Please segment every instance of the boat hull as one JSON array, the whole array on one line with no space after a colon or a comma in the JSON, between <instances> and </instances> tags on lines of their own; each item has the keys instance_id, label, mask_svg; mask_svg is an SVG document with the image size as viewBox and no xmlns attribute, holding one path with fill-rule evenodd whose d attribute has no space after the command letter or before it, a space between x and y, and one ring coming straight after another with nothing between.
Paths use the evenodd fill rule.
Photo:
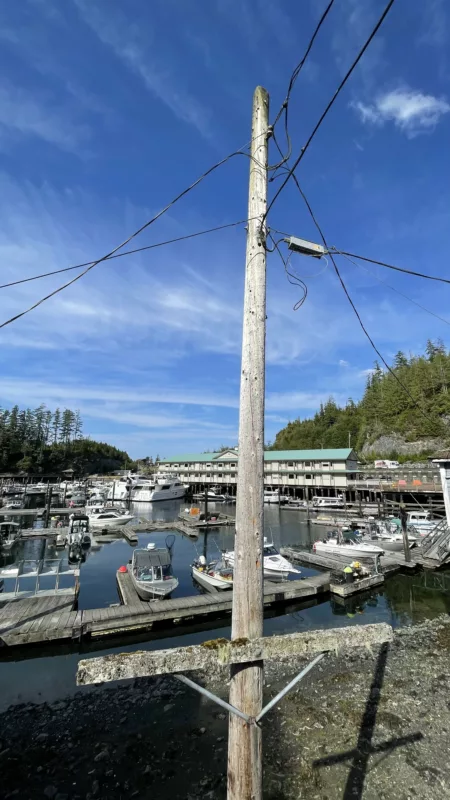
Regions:
<instances>
[{"instance_id":1,"label":"boat hull","mask_svg":"<svg viewBox=\"0 0 450 800\"><path fill-rule=\"evenodd\" d=\"M184 497L185 493L185 487L174 487L173 489L165 490L158 490L160 489L150 490L144 489L135 491L131 490L131 502L143 502L147 503L168 500L180 499Z\"/></svg>"},{"instance_id":2,"label":"boat hull","mask_svg":"<svg viewBox=\"0 0 450 800\"><path fill-rule=\"evenodd\" d=\"M129 573L130 574L137 593L142 601L149 601L155 599L162 599L173 592L178 586L179 582L177 578L171 578L165 581L161 581L145 582L136 580L136 579L130 570Z\"/></svg>"},{"instance_id":3,"label":"boat hull","mask_svg":"<svg viewBox=\"0 0 450 800\"><path fill-rule=\"evenodd\" d=\"M232 589L233 584L233 580L227 580L216 577L192 567L192 576L199 584L209 591L224 590Z\"/></svg>"},{"instance_id":4,"label":"boat hull","mask_svg":"<svg viewBox=\"0 0 450 800\"><path fill-rule=\"evenodd\" d=\"M95 519L89 518L89 522L90 528L102 530L108 528L114 528L126 525L128 523L133 519L132 515L128 516L122 517L106 519Z\"/></svg>"},{"instance_id":5,"label":"boat hull","mask_svg":"<svg viewBox=\"0 0 450 800\"><path fill-rule=\"evenodd\" d=\"M343 555L352 559L352 560L362 558L373 558L384 553L384 549L380 547L373 547L369 546L365 547L354 545L327 544L323 542L316 542L313 548L316 553L323 555Z\"/></svg>"}]
</instances>

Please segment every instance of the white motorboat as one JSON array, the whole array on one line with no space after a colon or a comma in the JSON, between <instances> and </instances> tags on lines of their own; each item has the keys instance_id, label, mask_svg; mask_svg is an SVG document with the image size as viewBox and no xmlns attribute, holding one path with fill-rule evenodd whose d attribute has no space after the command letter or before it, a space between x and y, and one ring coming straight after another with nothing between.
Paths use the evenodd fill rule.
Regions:
<instances>
[{"instance_id":1,"label":"white motorboat","mask_svg":"<svg viewBox=\"0 0 450 800\"><path fill-rule=\"evenodd\" d=\"M227 494L220 491L220 487L212 487L206 491L206 496L208 501L215 502L213 501L222 502L229 500L231 496ZM205 492L199 492L193 495L194 500L205 500Z\"/></svg>"},{"instance_id":2,"label":"white motorboat","mask_svg":"<svg viewBox=\"0 0 450 800\"><path fill-rule=\"evenodd\" d=\"M200 585L210 591L231 589L233 584L233 569L222 560L214 560L208 563L202 554L192 565L192 576Z\"/></svg>"},{"instance_id":3,"label":"white motorboat","mask_svg":"<svg viewBox=\"0 0 450 800\"><path fill-rule=\"evenodd\" d=\"M265 578L288 578L289 574L300 574L300 570L296 569L292 564L277 551L273 544L264 537L263 556L263 573ZM226 551L223 555L223 560L233 568L235 564L235 551Z\"/></svg>"},{"instance_id":4,"label":"white motorboat","mask_svg":"<svg viewBox=\"0 0 450 800\"><path fill-rule=\"evenodd\" d=\"M5 503L4 508L6 510L17 510L22 509L22 502L19 500L12 500Z\"/></svg>"},{"instance_id":5,"label":"white motorboat","mask_svg":"<svg viewBox=\"0 0 450 800\"><path fill-rule=\"evenodd\" d=\"M5 521L0 523L0 546L5 550L10 550L14 545L16 541L20 536L21 532L21 528L19 524L15 522Z\"/></svg>"},{"instance_id":6,"label":"white motorboat","mask_svg":"<svg viewBox=\"0 0 450 800\"><path fill-rule=\"evenodd\" d=\"M352 560L360 558L380 556L384 554L384 549L380 546L364 542L360 534L351 534L344 536L336 530L328 534L327 538L314 542L313 547L313 551L319 554L332 555L334 554L347 556Z\"/></svg>"},{"instance_id":7,"label":"white motorboat","mask_svg":"<svg viewBox=\"0 0 450 800\"><path fill-rule=\"evenodd\" d=\"M131 565L128 570L139 597L143 600L150 600L155 598L164 598L176 589L179 583L178 579L173 574L171 560L171 551L168 547L158 548L153 544L144 549L138 548L134 550Z\"/></svg>"},{"instance_id":8,"label":"white motorboat","mask_svg":"<svg viewBox=\"0 0 450 800\"><path fill-rule=\"evenodd\" d=\"M99 506L89 508L87 515L91 527L100 529L113 528L119 527L127 524L133 519L133 515L130 511L123 509L119 509L115 507Z\"/></svg>"},{"instance_id":9,"label":"white motorboat","mask_svg":"<svg viewBox=\"0 0 450 800\"><path fill-rule=\"evenodd\" d=\"M340 496L336 498L330 497L319 497L317 496L312 498L312 504L313 508L344 508L344 499Z\"/></svg>"},{"instance_id":10,"label":"white motorboat","mask_svg":"<svg viewBox=\"0 0 450 800\"><path fill-rule=\"evenodd\" d=\"M186 488L177 475L161 474L157 473L150 477L147 476L143 477L136 475L129 476L126 480L121 479L108 489L107 500L126 500L130 499L133 502L153 502L177 499L184 497Z\"/></svg>"},{"instance_id":11,"label":"white motorboat","mask_svg":"<svg viewBox=\"0 0 450 800\"><path fill-rule=\"evenodd\" d=\"M396 552L402 552L404 548L403 536L396 525L389 522L367 522L365 528L365 533L362 538L363 542L378 544L382 548L387 551ZM409 548L414 547L420 537L416 534L410 531L408 534Z\"/></svg>"},{"instance_id":12,"label":"white motorboat","mask_svg":"<svg viewBox=\"0 0 450 800\"><path fill-rule=\"evenodd\" d=\"M420 510L407 512L407 527L415 531L421 536L426 536L442 521L436 518L432 518L428 512Z\"/></svg>"},{"instance_id":13,"label":"white motorboat","mask_svg":"<svg viewBox=\"0 0 450 800\"><path fill-rule=\"evenodd\" d=\"M286 504L287 500L286 496L279 494L278 490L264 489L263 499L264 503L275 504Z\"/></svg>"}]
</instances>

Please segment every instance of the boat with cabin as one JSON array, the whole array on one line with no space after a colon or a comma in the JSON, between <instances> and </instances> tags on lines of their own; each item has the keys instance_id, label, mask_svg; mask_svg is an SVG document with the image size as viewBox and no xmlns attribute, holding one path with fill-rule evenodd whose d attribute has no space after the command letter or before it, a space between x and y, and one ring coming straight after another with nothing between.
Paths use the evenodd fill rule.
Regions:
<instances>
[{"instance_id":1,"label":"boat with cabin","mask_svg":"<svg viewBox=\"0 0 450 800\"><path fill-rule=\"evenodd\" d=\"M178 586L179 580L173 576L171 547L157 548L154 543L150 543L146 548L136 548L133 553L131 566L128 570L137 593L142 600L147 601L156 598L164 598L171 594Z\"/></svg>"},{"instance_id":2,"label":"boat with cabin","mask_svg":"<svg viewBox=\"0 0 450 800\"><path fill-rule=\"evenodd\" d=\"M133 514L128 510L122 508L118 508L114 506L93 506L87 509L87 516L91 527L100 529L115 528L123 526L130 522L133 518Z\"/></svg>"},{"instance_id":3,"label":"boat with cabin","mask_svg":"<svg viewBox=\"0 0 450 800\"><path fill-rule=\"evenodd\" d=\"M337 530L328 532L326 537L313 543L313 552L324 555L343 555L352 560L367 557L377 557L384 554L384 549L380 546L364 541L361 534L351 531L346 533Z\"/></svg>"},{"instance_id":4,"label":"boat with cabin","mask_svg":"<svg viewBox=\"0 0 450 800\"><path fill-rule=\"evenodd\" d=\"M19 523L8 521L0 522L0 547L4 550L11 550L12 548L20 537L21 533L21 527Z\"/></svg>"},{"instance_id":5,"label":"boat with cabin","mask_svg":"<svg viewBox=\"0 0 450 800\"><path fill-rule=\"evenodd\" d=\"M266 579L281 578L288 578L290 573L300 575L300 571L296 568L284 557L278 552L273 543L268 541L264 536L263 553L263 574ZM223 554L223 559L229 566L234 567L235 563L235 551L225 551Z\"/></svg>"},{"instance_id":6,"label":"boat with cabin","mask_svg":"<svg viewBox=\"0 0 450 800\"><path fill-rule=\"evenodd\" d=\"M413 529L418 532L420 536L427 536L441 521L441 519L433 518L430 513L424 510L415 510L407 512L407 527Z\"/></svg>"},{"instance_id":7,"label":"boat with cabin","mask_svg":"<svg viewBox=\"0 0 450 800\"><path fill-rule=\"evenodd\" d=\"M107 495L107 500L122 500L136 502L144 502L148 503L167 500L180 499L185 495L186 488L177 475L173 474L157 473L151 476L147 476L131 475L126 478L122 478L115 482L109 489Z\"/></svg>"},{"instance_id":8,"label":"boat with cabin","mask_svg":"<svg viewBox=\"0 0 450 800\"><path fill-rule=\"evenodd\" d=\"M88 516L84 514L80 514L72 513L69 518L69 526L67 538L69 546L70 547L77 544L83 547L88 547L91 543L91 537L89 531L90 522Z\"/></svg>"},{"instance_id":9,"label":"boat with cabin","mask_svg":"<svg viewBox=\"0 0 450 800\"><path fill-rule=\"evenodd\" d=\"M284 495L281 495L278 490L264 489L263 500L264 503L275 504L285 504L288 498Z\"/></svg>"}]
</instances>

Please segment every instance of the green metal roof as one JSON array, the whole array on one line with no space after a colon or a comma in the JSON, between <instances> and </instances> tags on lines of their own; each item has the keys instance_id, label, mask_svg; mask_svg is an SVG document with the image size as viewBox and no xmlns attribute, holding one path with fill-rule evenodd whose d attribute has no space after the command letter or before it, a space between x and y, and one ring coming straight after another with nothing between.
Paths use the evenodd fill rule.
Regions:
<instances>
[{"instance_id":1,"label":"green metal roof","mask_svg":"<svg viewBox=\"0 0 450 800\"><path fill-rule=\"evenodd\" d=\"M264 456L264 461L344 461L348 459L354 451L350 448L343 448L341 449L330 449L265 451ZM179 463L207 463L218 459L224 455L220 452L209 452L211 453L190 454L186 454L161 460L162 464ZM220 459L224 461L237 461L237 454Z\"/></svg>"}]
</instances>

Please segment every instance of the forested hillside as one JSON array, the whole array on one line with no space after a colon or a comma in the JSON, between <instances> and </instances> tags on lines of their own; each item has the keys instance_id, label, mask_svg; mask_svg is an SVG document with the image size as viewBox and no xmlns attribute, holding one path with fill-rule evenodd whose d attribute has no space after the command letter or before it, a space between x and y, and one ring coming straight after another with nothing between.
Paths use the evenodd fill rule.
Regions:
<instances>
[{"instance_id":1,"label":"forested hillside","mask_svg":"<svg viewBox=\"0 0 450 800\"><path fill-rule=\"evenodd\" d=\"M408 357L402 352L397 353L392 367L395 377L376 362L372 373L368 378L363 397L356 403L350 398L344 408L338 407L331 396L311 419L294 420L278 433L271 448L282 449L333 447L347 447L350 439L352 447L361 453L377 455L380 440L392 441L391 458L406 452L415 453L412 443L421 441L423 446L416 451L424 453L435 450L437 444L447 444L450 440L450 356L441 340L435 342L428 341L424 355ZM382 455L388 456L385 447ZM399 444L406 444L398 450Z\"/></svg>"},{"instance_id":2,"label":"forested hillside","mask_svg":"<svg viewBox=\"0 0 450 800\"><path fill-rule=\"evenodd\" d=\"M82 436L83 424L79 413L66 409L52 412L42 405L35 409L20 409L17 405L10 409L0 409L0 472L23 471L35 473L60 472L64 469L73 469L77 472L102 472L123 468L131 461L127 453L107 444L91 440Z\"/></svg>"}]
</instances>

